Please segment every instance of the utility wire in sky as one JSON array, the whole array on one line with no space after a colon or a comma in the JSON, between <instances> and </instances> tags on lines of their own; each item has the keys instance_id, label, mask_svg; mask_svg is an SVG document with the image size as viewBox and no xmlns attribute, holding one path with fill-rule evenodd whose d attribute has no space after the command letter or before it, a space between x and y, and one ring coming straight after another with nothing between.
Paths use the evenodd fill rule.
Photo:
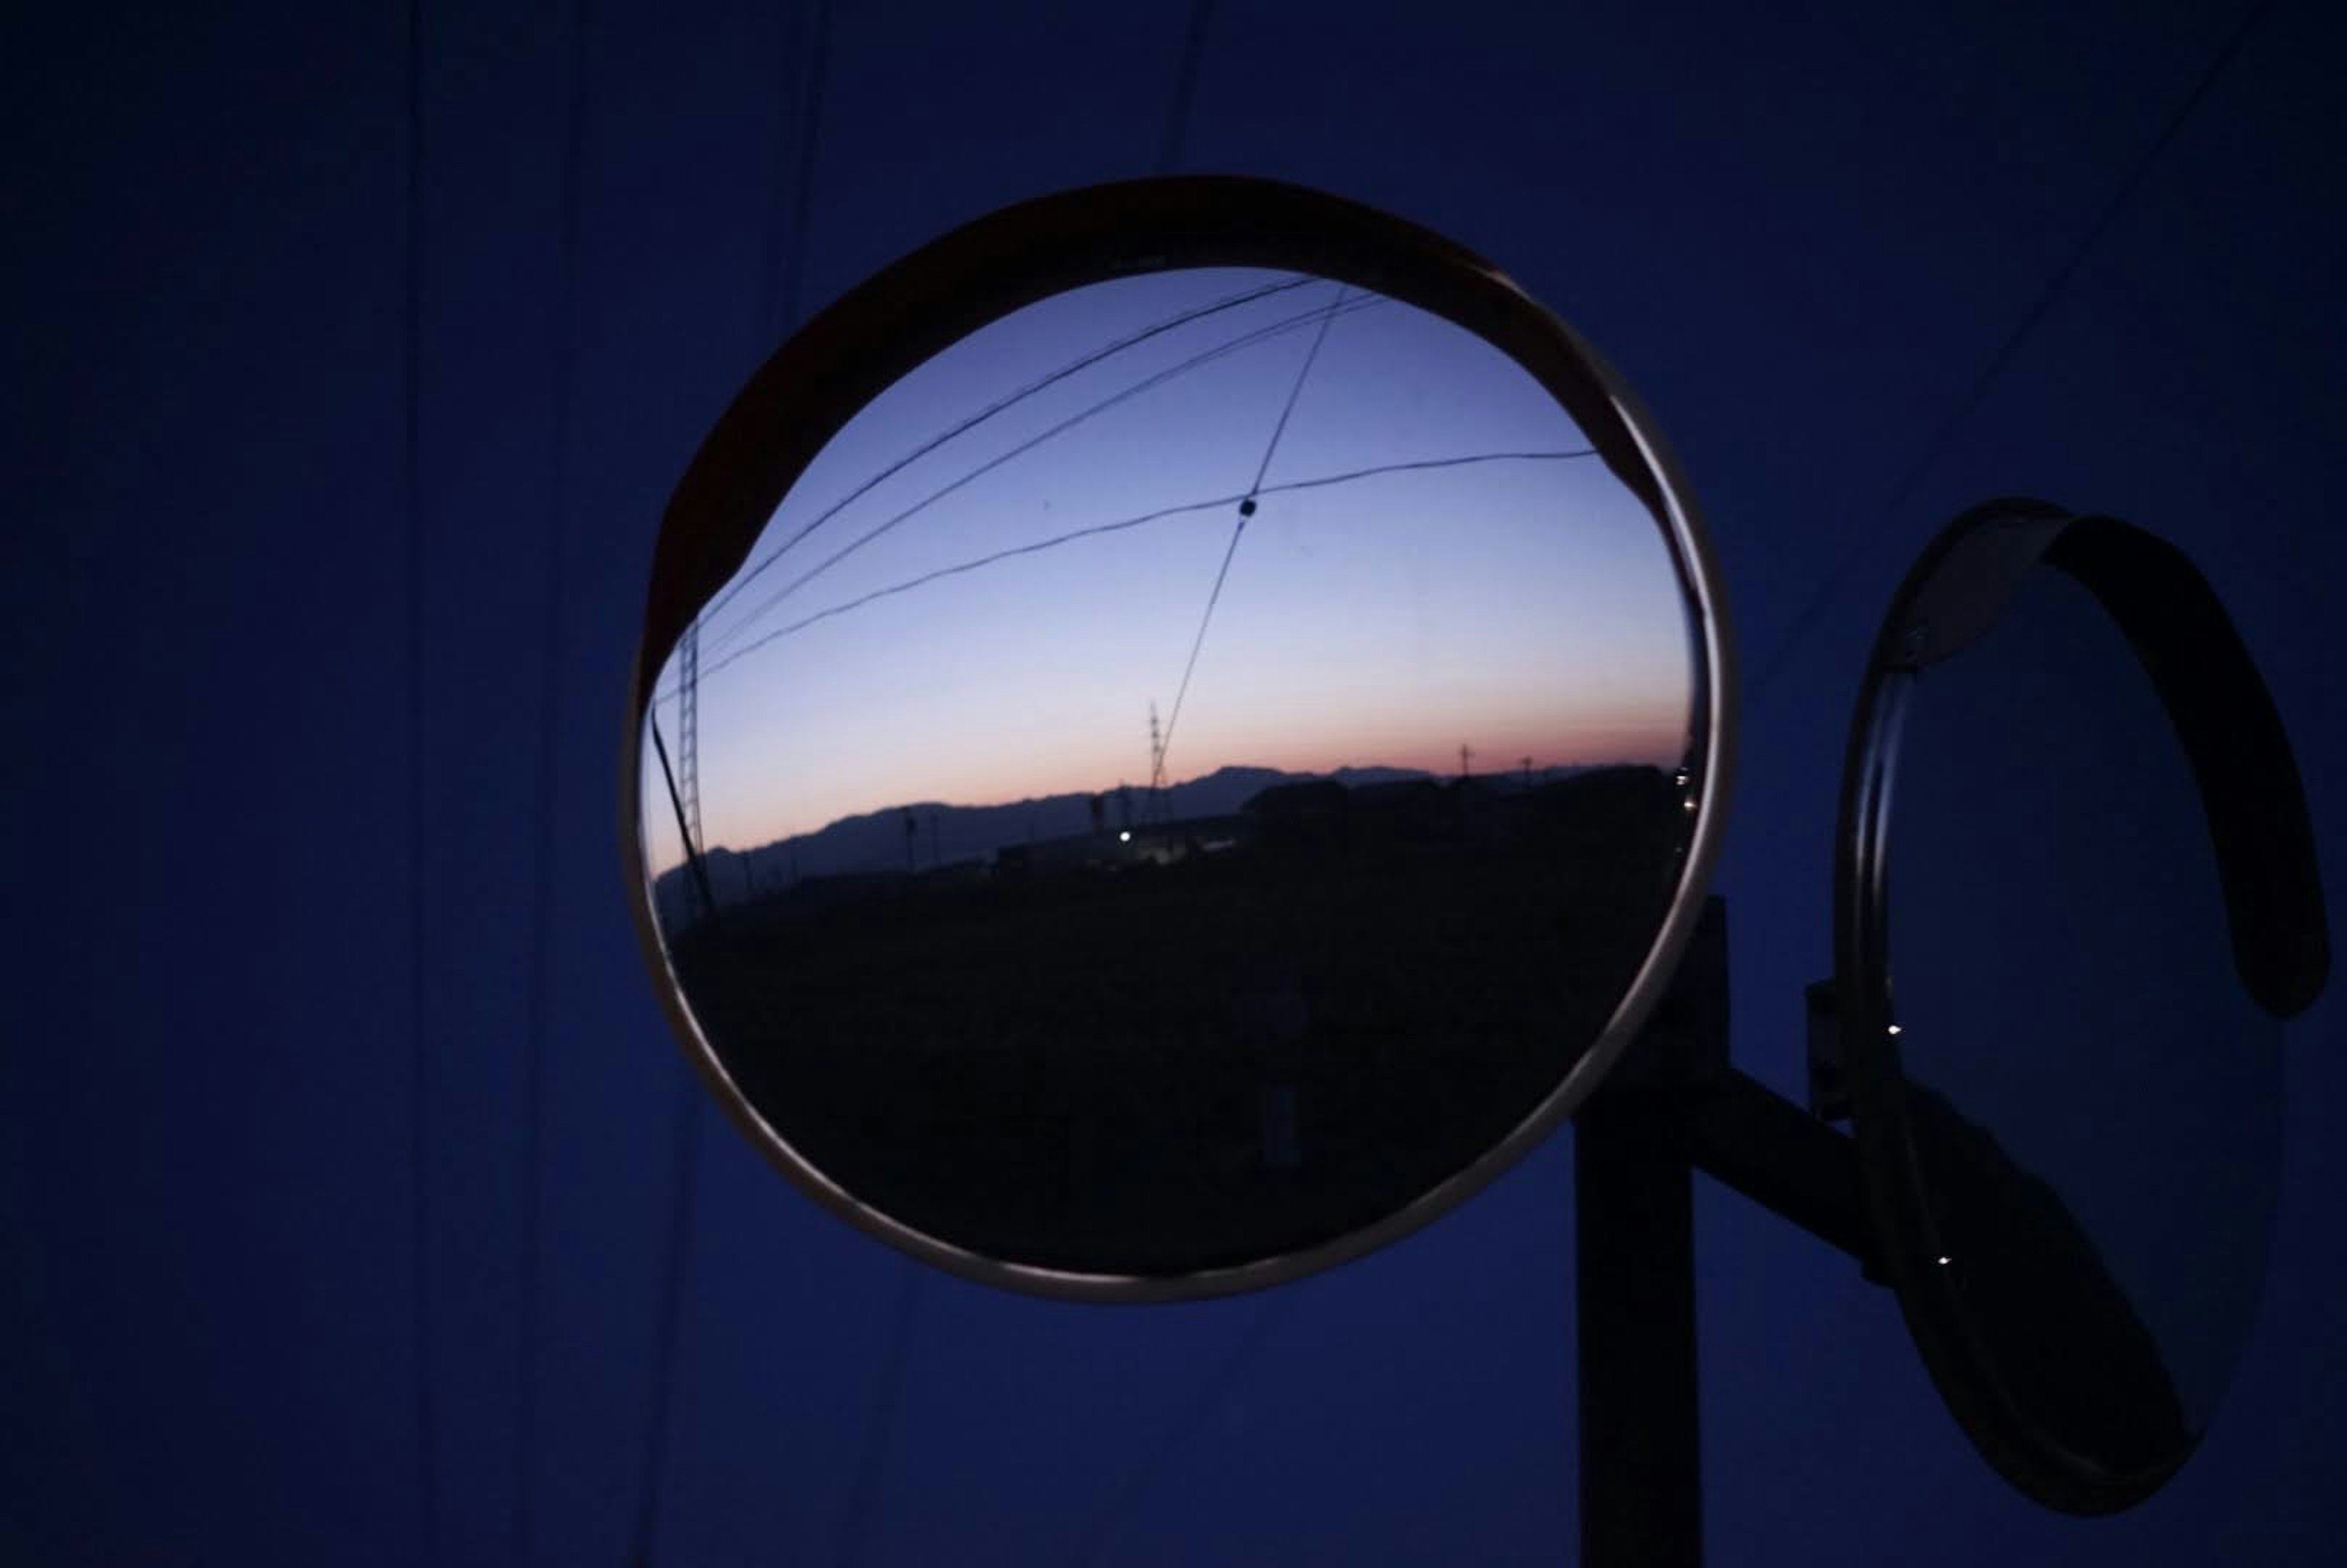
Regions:
<instances>
[{"instance_id":1,"label":"utility wire in sky","mask_svg":"<svg viewBox=\"0 0 2347 1568\"><path fill-rule=\"evenodd\" d=\"M1122 1479L1087 1524L1070 1555L1077 1568L1097 1561L1117 1517L1144 1497L1159 1472L1224 1405L1229 1389L1253 1364L1293 1304L1291 1296L1284 1295L1260 1298L1252 1317L1212 1375L1194 1384L1191 1395L1155 1445Z\"/></svg>"},{"instance_id":2,"label":"utility wire in sky","mask_svg":"<svg viewBox=\"0 0 2347 1568\"><path fill-rule=\"evenodd\" d=\"M862 1441L842 1525L842 1543L838 1560L843 1568L860 1568L867 1554L874 1520L885 1491L886 1472L902 1402L904 1382L921 1293L924 1266L907 1257L899 1263L896 1291Z\"/></svg>"},{"instance_id":3,"label":"utility wire in sky","mask_svg":"<svg viewBox=\"0 0 2347 1568\"><path fill-rule=\"evenodd\" d=\"M842 510L906 467L1020 402L1103 360L1190 323L1316 282L1310 277L1296 277L1252 287L1159 321L1081 356L1011 392L908 451L858 484L785 539L774 551L737 577L702 612L702 620L712 618L778 559Z\"/></svg>"},{"instance_id":4,"label":"utility wire in sky","mask_svg":"<svg viewBox=\"0 0 2347 1568\"><path fill-rule=\"evenodd\" d=\"M702 671L704 681L762 648L813 626L880 600L914 590L947 578L967 574L1008 560L1036 554L1081 540L1119 533L1178 516L1217 510L1249 498L1326 487L1395 473L1432 470L1499 462L1537 462L1583 458L1596 456L1594 447L1548 451L1500 452L1399 462L1264 487L1251 492L1234 492L1203 500L1180 504L1108 522L1090 525L933 569L823 609L771 631L734 651ZM661 696L660 702L673 702L674 692Z\"/></svg>"},{"instance_id":5,"label":"utility wire in sky","mask_svg":"<svg viewBox=\"0 0 2347 1568\"><path fill-rule=\"evenodd\" d=\"M678 1074L672 1170L672 1206L667 1228L661 1296L654 1331L651 1395L630 1561L649 1566L659 1534L668 1450L674 1419L676 1369L682 1330L683 1305L697 1217L704 1120L709 1112L704 1094L694 1074ZM761 294L761 328L776 335L791 324L803 271L813 180L817 168L833 21L832 0L813 0L809 12L808 63L792 219L785 240L784 267L767 271ZM712 922L717 912L714 897L696 845L686 840ZM681 799L678 830L686 832ZM796 44L794 27L786 34L787 44ZM698 636L699 617L691 634Z\"/></svg>"},{"instance_id":6,"label":"utility wire in sky","mask_svg":"<svg viewBox=\"0 0 2347 1568\"><path fill-rule=\"evenodd\" d=\"M1960 429L1983 405L1993 384L2015 360L2023 345L2042 323L2085 261L2141 186L2155 163L2175 141L2270 7L2270 0L2261 0L2250 10L2092 222L1964 392L1938 424L1868 519L1885 520L1910 498ZM1847 585L1852 572L1872 546L1890 532L1861 520L1860 535L1818 585L1768 656L1757 664L1744 700L1755 704Z\"/></svg>"},{"instance_id":7,"label":"utility wire in sky","mask_svg":"<svg viewBox=\"0 0 2347 1568\"><path fill-rule=\"evenodd\" d=\"M879 1378L866 1425L866 1434L844 1526L841 1560L846 1568L855 1568L864 1561L871 1532L871 1521L880 1500L887 1456L900 1403L920 1285L917 1264L904 1263ZM1163 162L1170 167L1181 140L1211 0L1198 0L1174 114L1169 122ZM932 449L957 430L923 450ZM1097 361L1099 354L1079 364Z\"/></svg>"},{"instance_id":8,"label":"utility wire in sky","mask_svg":"<svg viewBox=\"0 0 2347 1568\"><path fill-rule=\"evenodd\" d=\"M1186 144L1188 128L1205 43L1214 8L1214 0L1194 0L1176 76L1176 82L1163 135L1156 167L1160 176L1174 174L1179 166Z\"/></svg>"},{"instance_id":9,"label":"utility wire in sky","mask_svg":"<svg viewBox=\"0 0 2347 1568\"><path fill-rule=\"evenodd\" d=\"M1250 487L1250 496L1261 487L1305 384L1321 350L1336 315L1342 313L1349 289L1340 286L1337 301L1323 318L1306 358L1290 390ZM1241 517L1252 516L1249 508Z\"/></svg>"},{"instance_id":10,"label":"utility wire in sky","mask_svg":"<svg viewBox=\"0 0 2347 1568\"><path fill-rule=\"evenodd\" d=\"M439 1560L436 1421L431 1337L430 1206L428 1179L430 1066L425 1004L425 902L423 854L425 742L423 685L424 506L421 479L421 343L423 103L421 0L409 0L405 19L405 115L401 446L399 480L405 527L406 723L408 744L407 1008L411 1038L410 1173L415 1402L421 1542L427 1561Z\"/></svg>"},{"instance_id":11,"label":"utility wire in sky","mask_svg":"<svg viewBox=\"0 0 2347 1568\"><path fill-rule=\"evenodd\" d=\"M798 317L805 266L805 238L808 228L827 79L831 15L830 0L815 0L814 4L791 6L793 26L785 30L785 48L794 55L799 42L796 23L804 15L810 33L804 111L794 128L797 149L791 209L786 220L771 224L758 325L768 340L778 340ZM777 128L790 123L788 115L777 114ZM784 161L778 148L776 165Z\"/></svg>"},{"instance_id":12,"label":"utility wire in sky","mask_svg":"<svg viewBox=\"0 0 2347 1568\"><path fill-rule=\"evenodd\" d=\"M1343 309L1348 290L1341 287L1336 304L1323 319L1291 388L1246 495L1238 503L1238 515L1204 610L1163 733L1153 760L1153 787L1162 784L1164 766L1202 648L1244 530L1255 507L1257 494L1299 396L1337 314Z\"/></svg>"},{"instance_id":13,"label":"utility wire in sky","mask_svg":"<svg viewBox=\"0 0 2347 1568\"><path fill-rule=\"evenodd\" d=\"M512 1522L516 1560L527 1565L536 1555L534 1498L538 1454L537 1364L543 1273L545 1093L544 1073L552 1005L553 866L559 785L558 728L563 672L564 587L563 541L568 508L577 376L577 304L586 94L586 3L572 6L566 118L558 177L558 270L554 292L548 461L543 538L545 601L540 630L543 647L538 695L538 757L534 797L529 929L521 1073L524 1111L520 1155L523 1230L519 1249L522 1327L516 1347L515 1389L517 1416Z\"/></svg>"},{"instance_id":14,"label":"utility wire in sky","mask_svg":"<svg viewBox=\"0 0 2347 1568\"><path fill-rule=\"evenodd\" d=\"M781 587L717 637L720 648L738 638L744 630L808 583L948 496L1071 428L1177 377L1229 354L1339 313L1348 313L1384 302L1381 297L1315 308L1252 331L1189 357L1081 410L932 491L918 501L882 521Z\"/></svg>"}]
</instances>

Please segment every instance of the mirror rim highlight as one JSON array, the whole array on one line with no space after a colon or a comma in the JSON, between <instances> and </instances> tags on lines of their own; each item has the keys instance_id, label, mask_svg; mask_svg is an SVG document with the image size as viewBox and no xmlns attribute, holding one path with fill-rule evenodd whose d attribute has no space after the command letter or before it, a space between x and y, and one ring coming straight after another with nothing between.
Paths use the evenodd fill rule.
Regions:
<instances>
[{"instance_id":1,"label":"mirror rim highlight","mask_svg":"<svg viewBox=\"0 0 2347 1568\"><path fill-rule=\"evenodd\" d=\"M2328 945L2312 835L2293 753L2266 688L2214 592L2182 554L2150 533L2111 518L2077 516L2043 500L2007 497L1968 508L1926 546L1894 594L1874 641L1854 712L1843 776L1835 862L1836 989L1864 1199L1881 1241L1879 1253L1916 1348L1945 1404L1979 1452L2010 1484L2044 1506L2081 1516L2118 1512L2155 1494L2198 1450L2198 1433L2157 1463L2121 1472L2057 1442L2010 1393L1942 1252L1907 1108L1889 941L1890 844L1901 736L1923 668L1956 656L1996 624L2028 573L2060 569L2083 587L2132 642L2171 718L2194 773L2221 870L2237 969L2250 995L2280 1018L2308 1006L2327 979ZM2185 648L2206 671L2198 689L2162 651Z\"/></svg>"},{"instance_id":2,"label":"mirror rim highlight","mask_svg":"<svg viewBox=\"0 0 2347 1568\"><path fill-rule=\"evenodd\" d=\"M875 273L811 319L774 353L721 416L681 479L662 519L620 747L620 835L630 908L660 1002L687 1057L738 1129L790 1182L839 1218L907 1255L965 1278L1045 1297L1106 1302L1177 1301L1235 1294L1292 1281L1368 1253L1435 1220L1508 1170L1587 1099L1653 1011L1693 933L1717 856L1735 741L1731 654L1719 568L1679 466L1636 397L1595 351L1488 262L1434 233L1368 207L1296 186L1240 176L1149 179L1080 189L1009 207L960 227ZM795 1149L743 1093L684 1002L653 913L641 836L641 745L656 677L692 618L743 565L771 515L811 461L868 402L955 342L1040 300L1081 287L1146 273L1225 266L1307 272L1412 304L1484 340L1532 374L1579 425L1608 468L1646 507L1674 559L1690 626L1696 813L1677 887L1645 958L1602 1031L1527 1118L1464 1168L1371 1225L1313 1245L1240 1264L1174 1274L1083 1273L998 1259L913 1227L848 1193Z\"/></svg>"}]
</instances>

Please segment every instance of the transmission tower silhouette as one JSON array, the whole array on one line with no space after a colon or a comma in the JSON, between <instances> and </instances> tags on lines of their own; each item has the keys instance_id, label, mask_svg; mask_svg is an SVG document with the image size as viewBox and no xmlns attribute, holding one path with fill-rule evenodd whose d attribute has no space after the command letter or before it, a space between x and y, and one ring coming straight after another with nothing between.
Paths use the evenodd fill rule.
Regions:
<instances>
[{"instance_id":1,"label":"transmission tower silhouette","mask_svg":"<svg viewBox=\"0 0 2347 1568\"><path fill-rule=\"evenodd\" d=\"M1163 792L1165 785L1164 766L1164 742L1156 706L1153 699L1149 706L1149 724L1152 769L1147 815L1153 820L1163 820L1164 815Z\"/></svg>"},{"instance_id":2,"label":"transmission tower silhouette","mask_svg":"<svg viewBox=\"0 0 2347 1568\"><path fill-rule=\"evenodd\" d=\"M699 857L703 848L698 784L697 735L697 700L700 657L700 622L697 617L687 628L680 645L678 772L678 789L688 856Z\"/></svg>"}]
</instances>

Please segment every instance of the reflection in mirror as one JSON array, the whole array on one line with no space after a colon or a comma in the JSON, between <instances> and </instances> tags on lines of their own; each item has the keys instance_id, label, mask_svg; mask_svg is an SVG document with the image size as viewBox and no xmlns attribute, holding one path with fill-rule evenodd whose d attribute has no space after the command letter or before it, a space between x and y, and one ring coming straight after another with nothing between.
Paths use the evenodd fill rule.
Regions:
<instances>
[{"instance_id":1,"label":"reflection in mirror","mask_svg":"<svg viewBox=\"0 0 2347 1568\"><path fill-rule=\"evenodd\" d=\"M2237 973L2209 829L2188 763L2158 696L2123 635L2088 589L2058 570L2041 566L1984 639L1918 675L1898 747L1888 909L1890 965L1909 1132L1940 1255L1977 1353L2021 1418L2054 1444L2113 1477L2156 1471L2180 1460L2209 1422L2251 1328L2276 1193L2280 1109L2279 1024L2253 1002Z\"/></svg>"},{"instance_id":2,"label":"reflection in mirror","mask_svg":"<svg viewBox=\"0 0 2347 1568\"><path fill-rule=\"evenodd\" d=\"M995 1258L1096 1275L1184 1273L1287 1254L1351 1234L1403 1207L1490 1150L1538 1107L1602 1030L1658 936L1695 822L1700 677L1688 594L1670 540L1542 387L1502 353L1436 315L1322 278L1225 269L1135 275L1051 296L971 333L885 391L822 449L660 677L642 744L641 844L661 937L692 1018L738 1089L774 1133L854 1199L938 1240ZM680 825L698 821L706 884L692 873Z\"/></svg>"}]
</instances>

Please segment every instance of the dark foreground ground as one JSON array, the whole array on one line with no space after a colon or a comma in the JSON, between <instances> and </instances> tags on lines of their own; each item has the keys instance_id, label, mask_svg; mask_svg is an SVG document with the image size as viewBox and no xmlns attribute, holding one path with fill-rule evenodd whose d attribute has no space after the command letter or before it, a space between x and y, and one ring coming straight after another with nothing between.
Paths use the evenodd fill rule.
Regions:
<instances>
[{"instance_id":1,"label":"dark foreground ground","mask_svg":"<svg viewBox=\"0 0 2347 1568\"><path fill-rule=\"evenodd\" d=\"M1686 814L1667 774L1624 768L1508 795L1433 785L1373 811L1334 793L1282 802L1239 846L1178 861L1028 875L907 879L814 909L784 897L736 908L673 939L672 957L696 1017L749 1099L799 1152L861 1200L944 1240L1025 1263L1089 1271L1176 1273L1310 1245L1389 1214L1471 1161L1533 1110L1599 1032L1648 950L1675 886Z\"/></svg>"}]
</instances>

